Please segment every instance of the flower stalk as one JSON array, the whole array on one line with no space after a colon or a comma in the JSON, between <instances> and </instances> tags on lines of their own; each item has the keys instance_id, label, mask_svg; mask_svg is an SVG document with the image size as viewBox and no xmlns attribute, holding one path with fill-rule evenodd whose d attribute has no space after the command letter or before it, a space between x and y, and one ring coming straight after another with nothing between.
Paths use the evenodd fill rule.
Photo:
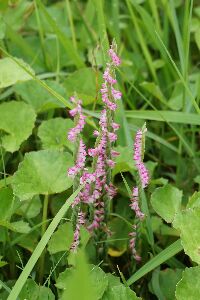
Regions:
<instances>
[{"instance_id":1,"label":"flower stalk","mask_svg":"<svg viewBox=\"0 0 200 300\"><path fill-rule=\"evenodd\" d=\"M84 188L76 198L72 206L77 217L76 220L76 226L74 222L74 246L71 248L74 249L78 246L79 222L78 214L80 213L80 203L89 205L90 217L91 222L87 227L90 232L99 237L104 235L104 240L109 232L107 226L111 200L116 194L116 189L111 181L111 173L115 163L113 159L120 153L112 149L117 137L116 131L119 129L119 124L114 122L114 113L117 108L117 102L121 97L121 92L114 88L117 82L115 74L115 69L121 62L116 53L117 51L117 47L115 42L113 42L108 53L110 60L107 64L103 77L104 81L100 90L103 102L104 103L99 122L99 131L95 130L94 135L96 138L95 147L87 150L80 136L80 134L83 129L85 122L85 118L82 113L81 101L73 98L72 96L71 101L76 104L76 107L70 111L70 115L75 118L75 127L70 130L67 137L72 141L76 143L75 148L76 148L74 158L75 165L68 170L68 175L74 177L75 183L75 188L80 184L84 184ZM85 166L87 153L92 159L92 171L88 173L88 169Z\"/></svg>"},{"instance_id":2,"label":"flower stalk","mask_svg":"<svg viewBox=\"0 0 200 300\"><path fill-rule=\"evenodd\" d=\"M137 172L136 176L137 178L136 183L137 181L138 186L134 187L133 188L132 196L131 201L130 207L135 213L135 223L133 226L133 231L128 235L131 237L129 243L130 248L133 256L136 261L140 261L141 259L136 250L136 246L137 232L141 223L144 219L145 218L145 214L141 211L140 204L140 198L142 195L143 189L146 188L149 183L149 174L143 162L145 149L145 134L147 130L146 125L145 123L142 128L137 131L134 144L134 154L133 159L134 159Z\"/></svg>"}]
</instances>

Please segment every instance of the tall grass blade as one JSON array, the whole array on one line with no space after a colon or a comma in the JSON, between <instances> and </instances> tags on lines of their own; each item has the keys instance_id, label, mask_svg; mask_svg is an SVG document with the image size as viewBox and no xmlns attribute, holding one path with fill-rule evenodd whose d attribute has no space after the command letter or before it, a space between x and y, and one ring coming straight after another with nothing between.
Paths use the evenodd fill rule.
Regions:
<instances>
[{"instance_id":1,"label":"tall grass blade","mask_svg":"<svg viewBox=\"0 0 200 300\"><path fill-rule=\"evenodd\" d=\"M36 0L38 6L42 12L46 19L49 24L50 24L58 38L60 42L63 46L65 48L66 52L68 55L72 60L77 67L78 68L84 67L85 65L81 58L80 57L77 51L74 47L70 39L69 40L59 27L56 22L51 16L48 12L45 7L40 0Z\"/></svg>"},{"instance_id":2,"label":"tall grass blade","mask_svg":"<svg viewBox=\"0 0 200 300\"><path fill-rule=\"evenodd\" d=\"M41 255L52 235L61 220L80 191L82 187L81 185L73 194L72 194L58 212L52 221L44 234L42 238L36 247L34 251L22 272L11 291L11 292L8 297L8 300L16 300L16 299L19 295L21 290L35 265Z\"/></svg>"},{"instance_id":3,"label":"tall grass blade","mask_svg":"<svg viewBox=\"0 0 200 300\"><path fill-rule=\"evenodd\" d=\"M179 239L161 252L149 261L143 266L134 274L128 279L127 283L129 286L157 267L159 266L178 253L183 250L183 248L181 244L181 240Z\"/></svg>"}]
</instances>

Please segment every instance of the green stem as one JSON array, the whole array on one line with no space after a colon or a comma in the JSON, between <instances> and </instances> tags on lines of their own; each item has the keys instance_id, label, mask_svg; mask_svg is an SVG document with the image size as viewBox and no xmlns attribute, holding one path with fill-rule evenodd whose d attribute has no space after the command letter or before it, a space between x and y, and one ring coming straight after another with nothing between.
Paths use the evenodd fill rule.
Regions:
<instances>
[{"instance_id":1,"label":"green stem","mask_svg":"<svg viewBox=\"0 0 200 300\"><path fill-rule=\"evenodd\" d=\"M73 19L72 15L71 8L69 0L66 0L67 12L69 20L70 28L72 36L72 40L74 48L77 49L76 36L74 26Z\"/></svg>"},{"instance_id":2,"label":"green stem","mask_svg":"<svg viewBox=\"0 0 200 300\"><path fill-rule=\"evenodd\" d=\"M39 33L40 40L41 44L41 48L44 61L47 67L48 67L47 62L45 49L44 42L44 36L43 29L41 24L40 19L38 8L36 1L34 1L35 10L37 22Z\"/></svg>"},{"instance_id":3,"label":"green stem","mask_svg":"<svg viewBox=\"0 0 200 300\"><path fill-rule=\"evenodd\" d=\"M3 170L4 178L5 188L7 186L6 177L5 162L4 163L3 149L2 142L1 131L0 133L0 146L1 152L2 162Z\"/></svg>"},{"instance_id":4,"label":"green stem","mask_svg":"<svg viewBox=\"0 0 200 300\"><path fill-rule=\"evenodd\" d=\"M42 223L41 236L43 236L46 230L47 226L47 218L48 210L48 206L49 198L47 193L44 198L43 211L42 219ZM45 255L46 250L45 248L40 258L39 265L39 281L41 285L43 281L44 271Z\"/></svg>"}]
</instances>

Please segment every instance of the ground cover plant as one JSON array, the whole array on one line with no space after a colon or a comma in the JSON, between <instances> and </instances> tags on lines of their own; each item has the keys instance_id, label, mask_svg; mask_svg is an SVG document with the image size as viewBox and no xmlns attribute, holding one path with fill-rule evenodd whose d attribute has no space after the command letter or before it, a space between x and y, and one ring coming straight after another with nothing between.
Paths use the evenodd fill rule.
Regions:
<instances>
[{"instance_id":1,"label":"ground cover plant","mask_svg":"<svg viewBox=\"0 0 200 300\"><path fill-rule=\"evenodd\" d=\"M198 300L200 296L200 233L200 162L199 139L200 111L199 105L200 85L199 59L200 41L200 7L198 1L186 0L130 0L44 1L13 0L0 2L0 208L0 299L53 299L122 300L137 299Z\"/></svg>"}]
</instances>

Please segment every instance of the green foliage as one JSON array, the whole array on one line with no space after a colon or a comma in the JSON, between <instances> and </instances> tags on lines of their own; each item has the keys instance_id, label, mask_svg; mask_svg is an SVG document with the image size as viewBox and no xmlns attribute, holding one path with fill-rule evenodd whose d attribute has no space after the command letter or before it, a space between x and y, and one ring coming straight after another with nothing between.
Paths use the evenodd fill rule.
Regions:
<instances>
[{"instance_id":1,"label":"green foliage","mask_svg":"<svg viewBox=\"0 0 200 300\"><path fill-rule=\"evenodd\" d=\"M38 300L54 300L55 298L55 297L50 289L46 287L42 286L38 286L32 279L28 279L21 292L19 296L19 298L20 298L24 299L28 297L28 299L33 300L37 299Z\"/></svg>"},{"instance_id":2,"label":"green foliage","mask_svg":"<svg viewBox=\"0 0 200 300\"><path fill-rule=\"evenodd\" d=\"M175 214L180 210L182 197L182 191L181 191L174 187L169 184L168 184L163 187L157 188L153 193L151 197L151 202L152 206L157 213L167 222L169 223L173 221Z\"/></svg>"},{"instance_id":3,"label":"green foliage","mask_svg":"<svg viewBox=\"0 0 200 300\"><path fill-rule=\"evenodd\" d=\"M42 122L38 129L38 135L41 140L43 149L63 149L66 147L71 150L73 150L73 146L71 142L67 140L66 135L66 131L67 133L69 129L73 127L73 123L72 121L68 119L66 120L62 118L52 118L54 119L47 120Z\"/></svg>"},{"instance_id":4,"label":"green foliage","mask_svg":"<svg viewBox=\"0 0 200 300\"><path fill-rule=\"evenodd\" d=\"M0 60L0 88L4 88L12 85L18 82L23 81L30 80L31 78L31 76L26 72L15 62L11 59L9 58L5 58ZM33 75L34 73L34 71L26 64L21 60L18 61L27 68Z\"/></svg>"},{"instance_id":5,"label":"green foliage","mask_svg":"<svg viewBox=\"0 0 200 300\"><path fill-rule=\"evenodd\" d=\"M180 269L172 269L168 268L161 271L155 269L152 275L152 279L150 283L152 291L157 297L159 299L173 300L174 298L176 287L182 276L182 270Z\"/></svg>"},{"instance_id":6,"label":"green foliage","mask_svg":"<svg viewBox=\"0 0 200 300\"><path fill-rule=\"evenodd\" d=\"M29 80L31 81L16 84L14 87L15 92L26 102L32 106L37 113L51 109L56 108L63 107L63 105L58 101L56 97L53 96L46 90L36 82L33 80ZM66 92L62 85L60 85L54 81L46 80L42 82L46 84L56 92L63 96L64 97Z\"/></svg>"},{"instance_id":7,"label":"green foliage","mask_svg":"<svg viewBox=\"0 0 200 300\"><path fill-rule=\"evenodd\" d=\"M101 82L100 77L101 79L101 73L99 74L98 72L98 77L96 78L97 75L92 68L83 68L73 73L64 81L64 85L67 91L67 96L69 97L75 93L73 92L76 92L85 105L94 102L95 97L97 97L98 89L100 88Z\"/></svg>"},{"instance_id":8,"label":"green foliage","mask_svg":"<svg viewBox=\"0 0 200 300\"><path fill-rule=\"evenodd\" d=\"M31 134L34 127L36 116L32 108L28 105L22 102L11 101L0 105L0 128L2 145L6 151L12 152L17 151L20 147L21 143L27 139Z\"/></svg>"},{"instance_id":9,"label":"green foliage","mask_svg":"<svg viewBox=\"0 0 200 300\"><path fill-rule=\"evenodd\" d=\"M121 284L122 285L115 286L109 289L106 293L102 299L103 300L119 300L117 299L124 300L138 300L142 298L138 298L134 292L129 288L124 286Z\"/></svg>"},{"instance_id":10,"label":"green foliage","mask_svg":"<svg viewBox=\"0 0 200 300\"><path fill-rule=\"evenodd\" d=\"M72 164L72 157L70 154L52 150L42 150L40 151L27 153L23 161L20 165L18 171L14 174L13 181L13 186L14 194L22 200L26 200L31 198L35 195L41 194L45 195L58 193L64 191L72 185L72 180L66 176L66 166L70 167Z\"/></svg>"},{"instance_id":11,"label":"green foliage","mask_svg":"<svg viewBox=\"0 0 200 300\"><path fill-rule=\"evenodd\" d=\"M199 285L200 267L198 266L199 267L188 268L187 267L183 273L183 276L176 288L176 299L178 300L182 300L189 299L194 300L199 299L200 295Z\"/></svg>"},{"instance_id":12,"label":"green foliage","mask_svg":"<svg viewBox=\"0 0 200 300\"><path fill-rule=\"evenodd\" d=\"M199 247L200 241L199 231L200 229L200 224L199 220L200 214L200 208L198 207L197 207L192 209L188 209L178 213L175 218L173 224L175 228L180 230L180 235L183 247L186 254L189 255L192 260L198 263L200 263L200 257L199 253L200 249Z\"/></svg>"},{"instance_id":13,"label":"green foliage","mask_svg":"<svg viewBox=\"0 0 200 300\"><path fill-rule=\"evenodd\" d=\"M0 200L0 299L16 300L27 299L63 299L112 300L147 299L172 300L199 299L199 267L194 265L199 264L200 199L199 102L200 81L198 63L200 44L200 9L198 1L113 0L109 1L97 0L75 1L8 0L0 2ZM83 102L84 113L87 117L82 137L88 149L94 147L93 130L97 129L102 102L100 90L103 72L108 61L107 50L113 38L117 41L119 54L123 61L117 73L118 88L123 94L122 101L118 101L116 120L120 125L116 149L120 154L115 159L116 163L112 173L112 179L119 192L108 206L109 227L113 234L106 237L107 227L103 233L91 234L87 230L90 220L80 230L80 253L70 251L73 235L71 205L80 189L71 196L73 181L67 175L67 169L75 163L72 154L74 147L67 139L67 133L74 125L68 111L73 105L68 98L76 93ZM129 206L132 187L138 183L133 160L133 139L136 131L147 121L147 129L144 161L150 175L150 184L140 195L139 204L145 212L144 222L140 224ZM130 233L133 224L137 224L136 248L141 257L141 262L135 262L129 248ZM81 204L87 220L92 210ZM83 249L87 255L85 260Z\"/></svg>"},{"instance_id":14,"label":"green foliage","mask_svg":"<svg viewBox=\"0 0 200 300\"><path fill-rule=\"evenodd\" d=\"M48 251L52 254L62 251L66 251L69 250L70 247L73 240L73 229L71 224L70 223L66 223L61 225L60 225L57 230L52 236L48 244ZM64 235L66 238L63 239Z\"/></svg>"},{"instance_id":15,"label":"green foliage","mask_svg":"<svg viewBox=\"0 0 200 300\"><path fill-rule=\"evenodd\" d=\"M88 270L89 270L88 279L90 285L90 289L93 290L95 297L94 299L102 299L103 294L107 287L108 283L107 275L98 267L96 266L91 265L87 266ZM77 271L77 265L76 263L76 268L67 269L59 275L56 285L59 289L63 289L64 290L69 288L70 284L73 284L72 279ZM83 296L82 295L81 291L79 291L79 297Z\"/></svg>"},{"instance_id":16,"label":"green foliage","mask_svg":"<svg viewBox=\"0 0 200 300\"><path fill-rule=\"evenodd\" d=\"M92 285L92 279L91 281L89 266L87 265L84 253L80 252L79 253L76 258L76 266L74 271L71 275L71 276L65 278L65 290L63 294L61 299L63 300L72 299L76 300L80 299L80 297L84 300L98 300L99 298L99 293L100 289L97 285L93 286ZM104 281L101 283L103 288ZM78 288L77 287L77 283L79 283Z\"/></svg>"},{"instance_id":17,"label":"green foliage","mask_svg":"<svg viewBox=\"0 0 200 300\"><path fill-rule=\"evenodd\" d=\"M0 220L5 220L9 219L12 213L13 203L13 193L11 188L7 187L6 187L0 190Z\"/></svg>"}]
</instances>

